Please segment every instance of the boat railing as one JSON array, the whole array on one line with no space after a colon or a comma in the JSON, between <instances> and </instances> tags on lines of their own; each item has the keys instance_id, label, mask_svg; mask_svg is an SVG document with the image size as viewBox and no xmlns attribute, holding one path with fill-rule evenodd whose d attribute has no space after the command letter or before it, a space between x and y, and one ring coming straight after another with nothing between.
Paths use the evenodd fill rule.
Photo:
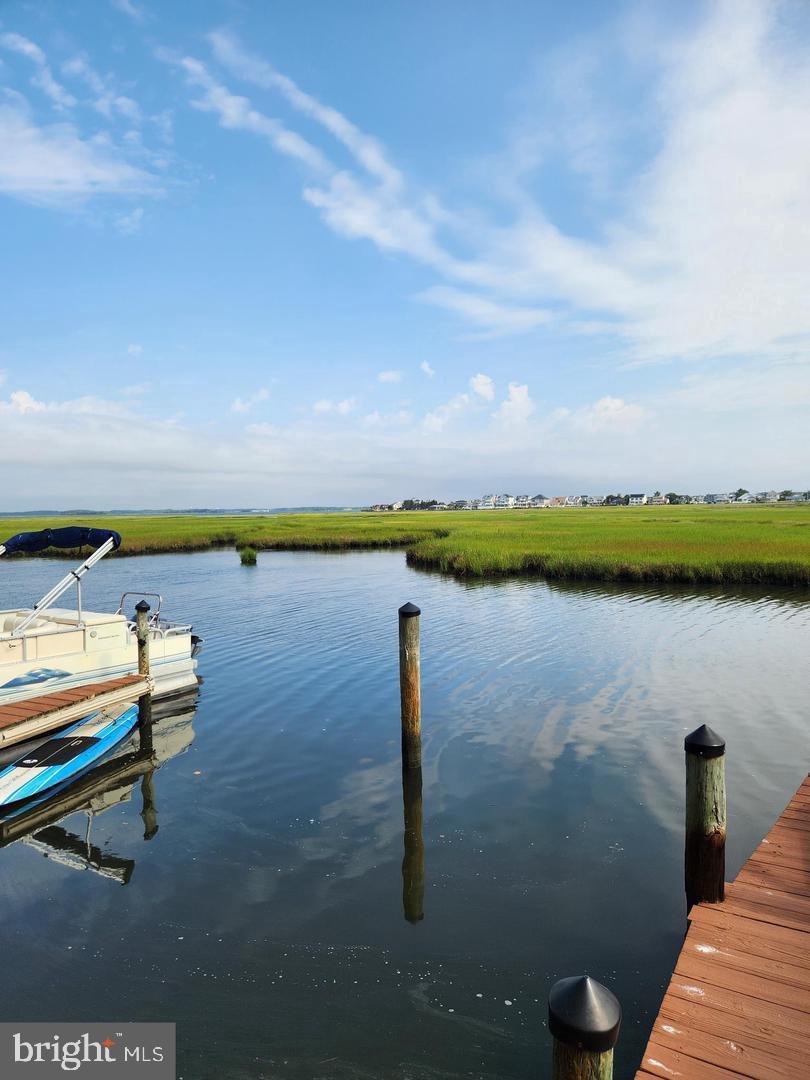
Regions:
<instances>
[{"instance_id":1,"label":"boat railing","mask_svg":"<svg viewBox=\"0 0 810 1080\"><path fill-rule=\"evenodd\" d=\"M160 615L163 599L161 594L152 592L132 591L123 592L116 614L124 614L124 604L127 597L149 597L156 598L158 602L155 611L149 616L149 623L155 626L159 625L160 621Z\"/></svg>"},{"instance_id":2,"label":"boat railing","mask_svg":"<svg viewBox=\"0 0 810 1080\"><path fill-rule=\"evenodd\" d=\"M159 625L150 624L149 628L151 636L155 636L164 639L170 636L174 636L191 633L192 628L191 624L171 623L163 619ZM137 629L135 621L128 621L127 625L130 633L135 634Z\"/></svg>"},{"instance_id":3,"label":"boat railing","mask_svg":"<svg viewBox=\"0 0 810 1080\"><path fill-rule=\"evenodd\" d=\"M82 625L82 606L81 577L110 551L117 547L120 537L116 540L117 534L111 534L109 538L78 567L72 570L35 604L28 615L24 617L11 633L11 637L18 638L23 637L26 630L30 623L49 607L69 588L75 583L77 592L77 607L79 624Z\"/></svg>"}]
</instances>

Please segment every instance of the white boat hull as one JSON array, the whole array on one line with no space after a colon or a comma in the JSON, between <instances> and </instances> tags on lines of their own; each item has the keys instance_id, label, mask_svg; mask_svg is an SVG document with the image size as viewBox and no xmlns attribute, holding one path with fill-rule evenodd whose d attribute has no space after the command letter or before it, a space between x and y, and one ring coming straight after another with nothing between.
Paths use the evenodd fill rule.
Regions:
<instances>
[{"instance_id":1,"label":"white boat hull","mask_svg":"<svg viewBox=\"0 0 810 1080\"><path fill-rule=\"evenodd\" d=\"M14 623L26 615L24 611L0 612L0 626L6 632L0 633L0 706L136 673L138 669L137 643L133 625L123 615L83 612L80 620L77 612L51 609L45 618L36 620L20 637L13 636ZM189 627L168 627L164 625L152 629L150 637L150 671L155 683L154 697L161 697L181 692L198 685L193 640Z\"/></svg>"}]
</instances>

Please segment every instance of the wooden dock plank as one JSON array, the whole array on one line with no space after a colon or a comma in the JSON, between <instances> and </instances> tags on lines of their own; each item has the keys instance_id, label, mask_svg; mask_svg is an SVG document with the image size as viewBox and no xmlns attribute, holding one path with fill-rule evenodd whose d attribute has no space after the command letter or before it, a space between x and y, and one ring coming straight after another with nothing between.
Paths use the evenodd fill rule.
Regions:
<instances>
[{"instance_id":1,"label":"wooden dock plank","mask_svg":"<svg viewBox=\"0 0 810 1080\"><path fill-rule=\"evenodd\" d=\"M748 1021L762 1018L766 1023L797 1033L807 1033L810 1023L805 1012L761 999L757 994L755 980L752 980L753 995L720 986L703 978L686 977L675 974L670 984L669 994L680 1000L693 1001L698 1000L705 1006L718 1013L729 1012Z\"/></svg>"},{"instance_id":2,"label":"wooden dock plank","mask_svg":"<svg viewBox=\"0 0 810 1080\"><path fill-rule=\"evenodd\" d=\"M810 1075L810 780L808 776L732 884L727 885L723 903L697 905L690 913L690 925L637 1075L638 1080L676 1076L685 1080L718 1080L722 1077L750 1077L756 1080L789 1080Z\"/></svg>"},{"instance_id":3,"label":"wooden dock plank","mask_svg":"<svg viewBox=\"0 0 810 1080\"><path fill-rule=\"evenodd\" d=\"M687 1077L691 1080L739 1080L740 1076L745 1075L727 1068L719 1067L689 1055L675 1051L652 1038L649 1043L643 1059L643 1067L654 1077L664 1077L670 1080L674 1077Z\"/></svg>"},{"instance_id":4,"label":"wooden dock plank","mask_svg":"<svg viewBox=\"0 0 810 1080\"><path fill-rule=\"evenodd\" d=\"M785 1063L806 1061L806 1045L803 1039L786 1030L776 1028L762 1021L749 1022L725 1013L718 1019L714 1012L698 1002L679 1001L672 999L663 1005L657 1022L666 1023L716 1037L718 1030L722 1029L722 1037L742 1046L752 1047L767 1054L772 1054L776 1051Z\"/></svg>"},{"instance_id":5,"label":"wooden dock plank","mask_svg":"<svg viewBox=\"0 0 810 1080\"><path fill-rule=\"evenodd\" d=\"M737 876L737 882L745 881L754 884L761 884L769 888L777 888L785 892L792 892L805 896L810 895L810 872L799 871L792 868L749 860Z\"/></svg>"},{"instance_id":6,"label":"wooden dock plank","mask_svg":"<svg viewBox=\"0 0 810 1080\"><path fill-rule=\"evenodd\" d=\"M711 980L714 986L763 1000L776 1005L781 1005L810 1014L810 990L795 983L789 983L754 972L747 967L718 963L717 954L706 956L693 956L681 953L677 963L676 974L694 983L700 983L704 980ZM810 1024L810 1018L800 1022L805 1025Z\"/></svg>"},{"instance_id":7,"label":"wooden dock plank","mask_svg":"<svg viewBox=\"0 0 810 1080\"><path fill-rule=\"evenodd\" d=\"M656 1045L665 1047L670 1051L684 1055L746 1077L754 1077L760 1080L794 1080L805 1060L800 1052L790 1054L787 1061L774 1061L774 1043L763 1044L748 1040L744 1035L735 1038L718 1036L684 1022L673 1016L660 1016L653 1030L653 1039Z\"/></svg>"},{"instance_id":8,"label":"wooden dock plank","mask_svg":"<svg viewBox=\"0 0 810 1080\"><path fill-rule=\"evenodd\" d=\"M0 730L11 726L23 720L38 718L63 706L84 702L91 702L97 696L130 686L134 688L142 683L142 677L136 674L132 674L114 679L88 684L84 686L49 694L44 694L34 698L0 706Z\"/></svg>"},{"instance_id":9,"label":"wooden dock plank","mask_svg":"<svg viewBox=\"0 0 810 1080\"><path fill-rule=\"evenodd\" d=\"M767 943L773 942L775 947L799 954L809 945L807 936L800 931L789 928L775 926L755 920L743 919L724 910L724 905L710 906L696 906L691 915L692 926L711 926L734 932L739 932L760 937Z\"/></svg>"},{"instance_id":10,"label":"wooden dock plank","mask_svg":"<svg viewBox=\"0 0 810 1080\"><path fill-rule=\"evenodd\" d=\"M135 700L153 687L153 681L147 676L133 674L64 691L0 707L0 744L4 747L53 731L92 712L96 709Z\"/></svg>"},{"instance_id":11,"label":"wooden dock plank","mask_svg":"<svg viewBox=\"0 0 810 1080\"><path fill-rule=\"evenodd\" d=\"M681 960L687 958L710 961L712 965L744 971L754 975L777 980L810 991L810 949L805 949L799 954L779 949L766 939L733 931L729 932L692 926L687 936L681 954Z\"/></svg>"}]
</instances>

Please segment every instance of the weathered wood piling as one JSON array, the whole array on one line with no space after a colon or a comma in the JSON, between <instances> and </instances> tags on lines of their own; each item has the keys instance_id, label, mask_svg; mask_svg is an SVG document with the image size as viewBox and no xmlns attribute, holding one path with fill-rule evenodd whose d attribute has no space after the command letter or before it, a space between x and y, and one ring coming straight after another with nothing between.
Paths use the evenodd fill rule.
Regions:
<instances>
[{"instance_id":1,"label":"weathered wood piling","mask_svg":"<svg viewBox=\"0 0 810 1080\"><path fill-rule=\"evenodd\" d=\"M622 1014L620 1003L612 992L588 975L561 979L551 989L548 1000L549 1030L553 1037L552 1080L613 1080L613 1051L618 1039Z\"/></svg>"},{"instance_id":2,"label":"weathered wood piling","mask_svg":"<svg viewBox=\"0 0 810 1080\"><path fill-rule=\"evenodd\" d=\"M136 629L138 664L138 670L140 674L148 678L150 674L150 635L148 621L150 606L147 601L141 600L136 605ZM139 697L138 709L141 749L152 752L152 696L150 691Z\"/></svg>"},{"instance_id":3,"label":"weathered wood piling","mask_svg":"<svg viewBox=\"0 0 810 1080\"><path fill-rule=\"evenodd\" d=\"M412 603L407 603L399 608L399 655L401 706L402 752L403 766L410 769L421 768L421 700L420 677L420 608Z\"/></svg>"},{"instance_id":4,"label":"weathered wood piling","mask_svg":"<svg viewBox=\"0 0 810 1080\"><path fill-rule=\"evenodd\" d=\"M410 923L416 923L424 919L424 887L425 883L424 860L422 780L422 768L411 768L403 767L402 776L404 819L404 853L402 865L403 897L404 918Z\"/></svg>"},{"instance_id":5,"label":"weathered wood piling","mask_svg":"<svg viewBox=\"0 0 810 1080\"><path fill-rule=\"evenodd\" d=\"M688 909L699 902L720 903L724 898L726 827L725 740L704 724L686 737L684 742L686 770L685 835L685 887Z\"/></svg>"}]
</instances>

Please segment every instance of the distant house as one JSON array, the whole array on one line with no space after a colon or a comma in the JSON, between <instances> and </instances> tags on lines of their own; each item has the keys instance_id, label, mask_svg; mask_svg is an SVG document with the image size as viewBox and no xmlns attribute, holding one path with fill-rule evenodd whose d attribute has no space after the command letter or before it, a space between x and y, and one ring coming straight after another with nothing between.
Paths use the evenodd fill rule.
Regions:
<instances>
[{"instance_id":1,"label":"distant house","mask_svg":"<svg viewBox=\"0 0 810 1080\"><path fill-rule=\"evenodd\" d=\"M552 497L549 501L549 507L553 508L557 508L562 507L566 505L566 497L562 496L558 496L556 497Z\"/></svg>"},{"instance_id":2,"label":"distant house","mask_svg":"<svg viewBox=\"0 0 810 1080\"><path fill-rule=\"evenodd\" d=\"M403 507L403 503L401 501L391 504L391 509L395 511L401 511Z\"/></svg>"},{"instance_id":3,"label":"distant house","mask_svg":"<svg viewBox=\"0 0 810 1080\"><path fill-rule=\"evenodd\" d=\"M548 508L551 502L550 499L543 497L533 497L530 501L530 508Z\"/></svg>"},{"instance_id":4,"label":"distant house","mask_svg":"<svg viewBox=\"0 0 810 1080\"><path fill-rule=\"evenodd\" d=\"M495 509L496 505L496 495L486 495L479 501L479 508L482 510L486 510Z\"/></svg>"},{"instance_id":5,"label":"distant house","mask_svg":"<svg viewBox=\"0 0 810 1080\"><path fill-rule=\"evenodd\" d=\"M629 496L629 505L636 506L646 505L648 498L646 494L640 493L631 494Z\"/></svg>"},{"instance_id":6,"label":"distant house","mask_svg":"<svg viewBox=\"0 0 810 1080\"><path fill-rule=\"evenodd\" d=\"M508 494L497 495L495 503L497 509L507 509L515 507L515 498Z\"/></svg>"},{"instance_id":7,"label":"distant house","mask_svg":"<svg viewBox=\"0 0 810 1080\"><path fill-rule=\"evenodd\" d=\"M786 497L784 501L791 502L802 502L806 501L806 495L803 493L794 493Z\"/></svg>"},{"instance_id":8,"label":"distant house","mask_svg":"<svg viewBox=\"0 0 810 1080\"><path fill-rule=\"evenodd\" d=\"M564 505L567 507L577 507L582 506L583 501L583 497L580 495L573 495L565 497Z\"/></svg>"},{"instance_id":9,"label":"distant house","mask_svg":"<svg viewBox=\"0 0 810 1080\"><path fill-rule=\"evenodd\" d=\"M757 497L750 493L744 493L737 501L741 503L753 503L757 501Z\"/></svg>"},{"instance_id":10,"label":"distant house","mask_svg":"<svg viewBox=\"0 0 810 1080\"><path fill-rule=\"evenodd\" d=\"M710 504L728 503L732 501L731 496L727 493L715 493L713 494L706 494L704 498L705 503Z\"/></svg>"},{"instance_id":11,"label":"distant house","mask_svg":"<svg viewBox=\"0 0 810 1080\"><path fill-rule=\"evenodd\" d=\"M514 497L514 508L528 508L530 505L530 499L528 495L520 495Z\"/></svg>"},{"instance_id":12,"label":"distant house","mask_svg":"<svg viewBox=\"0 0 810 1080\"><path fill-rule=\"evenodd\" d=\"M658 495L648 496L647 503L650 505L657 505L655 506L667 505L669 504L669 500L666 496Z\"/></svg>"},{"instance_id":13,"label":"distant house","mask_svg":"<svg viewBox=\"0 0 810 1080\"><path fill-rule=\"evenodd\" d=\"M392 504L373 504L370 509L374 512L380 512L391 511L393 508Z\"/></svg>"},{"instance_id":14,"label":"distant house","mask_svg":"<svg viewBox=\"0 0 810 1080\"><path fill-rule=\"evenodd\" d=\"M605 505L605 496L586 496L584 500L585 504L590 507L602 506Z\"/></svg>"}]
</instances>

